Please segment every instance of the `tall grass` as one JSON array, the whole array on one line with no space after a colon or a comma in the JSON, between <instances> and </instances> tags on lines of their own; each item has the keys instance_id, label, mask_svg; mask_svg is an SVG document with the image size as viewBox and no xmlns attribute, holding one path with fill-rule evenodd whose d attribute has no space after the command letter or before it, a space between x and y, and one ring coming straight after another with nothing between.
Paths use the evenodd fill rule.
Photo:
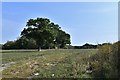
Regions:
<instances>
[{"instance_id":1,"label":"tall grass","mask_svg":"<svg viewBox=\"0 0 120 80\"><path fill-rule=\"evenodd\" d=\"M12 62L16 62L16 64L14 64L4 70L3 71L3 77L14 78L12 77L23 78L31 77L44 78L87 78L91 77L89 75L85 73L87 64L89 61L89 57L95 55L97 51L98 50L93 50L87 49L89 50L79 49L68 49L64 50L65 49L61 50L49 50L41 52L15 52L3 53L4 56L3 57L4 63ZM11 61L8 60L11 59ZM36 75L37 73L37 77Z\"/></svg>"}]
</instances>

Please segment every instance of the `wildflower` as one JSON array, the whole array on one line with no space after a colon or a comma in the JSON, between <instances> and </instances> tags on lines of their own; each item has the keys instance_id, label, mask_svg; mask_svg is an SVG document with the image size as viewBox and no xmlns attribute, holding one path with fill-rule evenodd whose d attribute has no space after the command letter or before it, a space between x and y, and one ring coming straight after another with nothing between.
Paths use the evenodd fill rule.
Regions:
<instances>
[{"instance_id":1,"label":"wildflower","mask_svg":"<svg viewBox=\"0 0 120 80\"><path fill-rule=\"evenodd\" d=\"M51 75L54 76L54 74Z\"/></svg>"},{"instance_id":2,"label":"wildflower","mask_svg":"<svg viewBox=\"0 0 120 80\"><path fill-rule=\"evenodd\" d=\"M33 74L36 76L37 76L40 74L38 73Z\"/></svg>"}]
</instances>

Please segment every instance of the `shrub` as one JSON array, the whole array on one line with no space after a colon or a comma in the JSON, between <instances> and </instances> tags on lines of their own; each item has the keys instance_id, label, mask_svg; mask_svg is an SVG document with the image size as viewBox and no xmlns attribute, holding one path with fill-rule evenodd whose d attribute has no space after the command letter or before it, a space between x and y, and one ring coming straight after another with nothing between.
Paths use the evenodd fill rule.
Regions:
<instances>
[{"instance_id":1,"label":"shrub","mask_svg":"<svg viewBox=\"0 0 120 80\"><path fill-rule=\"evenodd\" d=\"M119 65L118 61L120 58L120 57L119 53L118 48L120 45L120 43L118 42L115 43L111 45L112 44L105 44L101 46L98 47L98 54L95 55L91 57L92 63L94 63L94 67L93 65L94 69L94 71L92 75L94 76L92 77L98 77L102 78L100 77L105 78L118 78L119 74L119 67L118 63Z\"/></svg>"}]
</instances>

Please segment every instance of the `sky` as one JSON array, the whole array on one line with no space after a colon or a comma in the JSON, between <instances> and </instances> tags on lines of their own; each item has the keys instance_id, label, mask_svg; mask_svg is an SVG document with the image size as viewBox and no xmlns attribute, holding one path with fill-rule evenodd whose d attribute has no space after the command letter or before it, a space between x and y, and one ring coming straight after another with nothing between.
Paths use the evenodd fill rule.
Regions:
<instances>
[{"instance_id":1,"label":"sky","mask_svg":"<svg viewBox=\"0 0 120 80\"><path fill-rule=\"evenodd\" d=\"M119 2L119 0L0 0L3 2Z\"/></svg>"},{"instance_id":2,"label":"sky","mask_svg":"<svg viewBox=\"0 0 120 80\"><path fill-rule=\"evenodd\" d=\"M71 35L71 44L74 45L82 45L86 43L97 44L97 43L110 42L114 42L118 40L118 3L116 2L3 2L2 5L2 40L0 43L4 43L8 41L9 40L15 40L20 37L20 34L24 27L25 27L26 23L29 19L34 19L38 17L47 18L48 18L53 22L60 25L62 29Z\"/></svg>"}]
</instances>

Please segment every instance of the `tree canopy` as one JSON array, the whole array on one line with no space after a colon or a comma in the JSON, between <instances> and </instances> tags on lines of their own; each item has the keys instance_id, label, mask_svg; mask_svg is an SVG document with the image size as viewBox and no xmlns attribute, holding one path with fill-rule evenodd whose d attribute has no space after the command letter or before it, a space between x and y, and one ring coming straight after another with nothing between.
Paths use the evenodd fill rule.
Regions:
<instances>
[{"instance_id":1,"label":"tree canopy","mask_svg":"<svg viewBox=\"0 0 120 80\"><path fill-rule=\"evenodd\" d=\"M39 18L35 19L29 19L27 23L25 28L24 29L21 33L22 38L23 36L29 39L33 39L35 40L38 47L38 50L41 50L42 47L46 45L47 47L52 48L50 47L54 48L52 47L56 48L60 47L61 48L65 47L66 44L70 44L71 43L70 40L70 35L61 29L61 27L57 24L55 24L48 19L46 18Z\"/></svg>"}]
</instances>

